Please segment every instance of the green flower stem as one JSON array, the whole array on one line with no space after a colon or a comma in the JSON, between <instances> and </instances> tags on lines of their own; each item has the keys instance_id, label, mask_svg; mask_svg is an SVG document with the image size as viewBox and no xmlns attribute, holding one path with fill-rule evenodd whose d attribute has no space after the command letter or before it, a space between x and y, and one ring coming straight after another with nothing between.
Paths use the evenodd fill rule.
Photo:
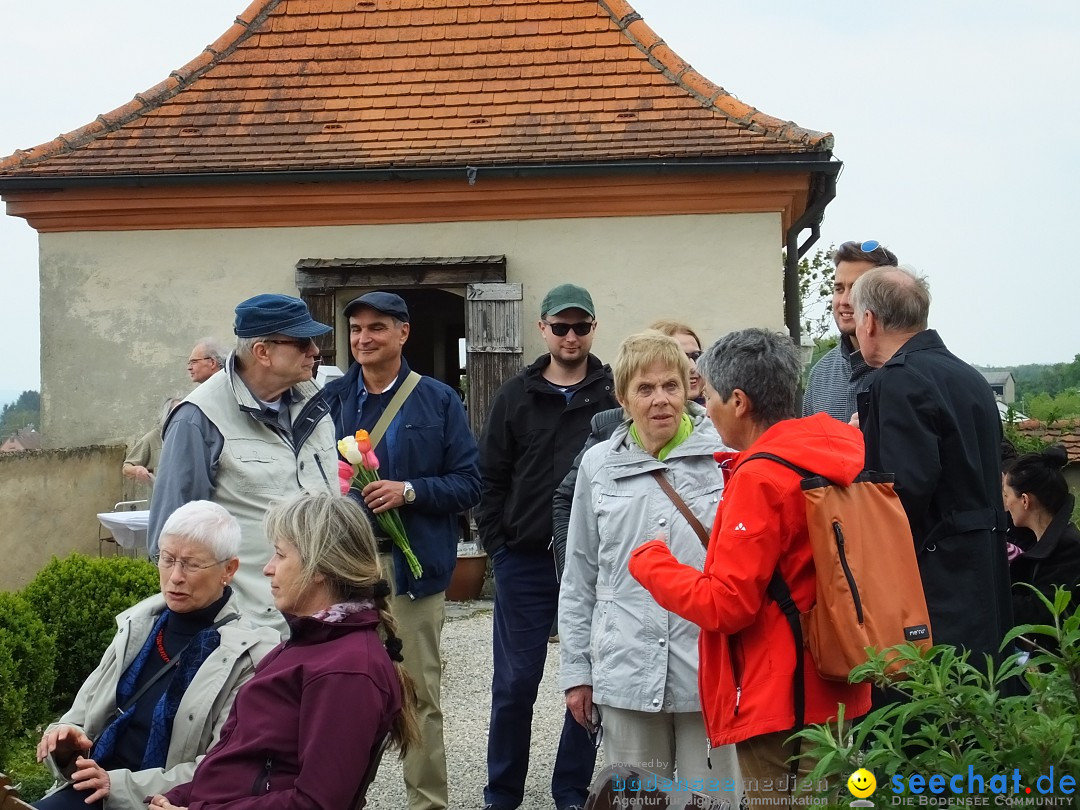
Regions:
<instances>
[{"instance_id":1,"label":"green flower stem","mask_svg":"<svg viewBox=\"0 0 1080 810\"><path fill-rule=\"evenodd\" d=\"M375 515L380 527L389 536L405 558L414 579L420 578L423 573L422 566L412 550L401 518L397 508L393 508ZM354 465L353 487L361 491L368 484L381 479L377 470L371 470L361 465Z\"/></svg>"}]
</instances>

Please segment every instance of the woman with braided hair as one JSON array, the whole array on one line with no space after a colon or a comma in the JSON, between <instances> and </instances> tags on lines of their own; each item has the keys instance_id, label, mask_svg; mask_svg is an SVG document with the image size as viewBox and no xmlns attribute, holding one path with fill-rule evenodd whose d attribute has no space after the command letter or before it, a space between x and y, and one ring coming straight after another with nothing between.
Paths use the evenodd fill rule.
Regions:
<instances>
[{"instance_id":1,"label":"woman with braided hair","mask_svg":"<svg viewBox=\"0 0 1080 810\"><path fill-rule=\"evenodd\" d=\"M372 751L388 732L402 753L419 739L412 684L402 665L401 644L389 605L390 587L383 577L370 524L359 505L343 496L305 493L269 509L265 530L275 549L265 569L276 605L290 624L291 638L270 653L238 695L219 742L198 767L191 782L151 799L151 807L209 810L353 808Z\"/></svg>"}]
</instances>

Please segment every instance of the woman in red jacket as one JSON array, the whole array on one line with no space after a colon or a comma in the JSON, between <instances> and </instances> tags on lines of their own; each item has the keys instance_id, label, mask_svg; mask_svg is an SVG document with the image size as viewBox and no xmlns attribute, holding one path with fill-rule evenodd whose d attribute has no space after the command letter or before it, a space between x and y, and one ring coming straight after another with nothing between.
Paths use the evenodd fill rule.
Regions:
<instances>
[{"instance_id":1,"label":"woman in red jacket","mask_svg":"<svg viewBox=\"0 0 1080 810\"><path fill-rule=\"evenodd\" d=\"M748 329L726 335L706 351L697 363L706 383L707 411L725 444L741 452L716 454L728 476L702 572L678 562L659 539L644 544L632 553L629 570L661 606L701 626L699 688L710 747L735 743L745 793L752 807L760 803L777 804L792 787L788 776L792 745L784 743L794 727L794 677L796 652L791 630L780 608L765 593L775 570L779 569L800 611L809 610L815 599L815 571L810 549L800 475L781 465L764 459L745 461L752 453L769 452L838 483L850 484L863 468L864 448L860 431L823 414L795 420L795 394L802 370L796 350L789 337L761 329ZM869 684L851 685L820 679L808 650L804 649L806 723L825 723L835 718L841 703L848 719L864 713L870 706ZM812 764L803 756L799 771L808 774Z\"/></svg>"},{"instance_id":2,"label":"woman in red jacket","mask_svg":"<svg viewBox=\"0 0 1080 810\"><path fill-rule=\"evenodd\" d=\"M371 527L360 506L346 497L326 494L303 494L271 508L266 520L266 534L274 543L274 554L265 569L276 605L288 620L292 636L268 654L250 681L240 690L219 742L197 767L192 781L151 799L151 807L179 810L307 810L355 807L361 781L375 745L388 733L402 750L419 739L411 682L401 664L401 645L388 604L390 589L381 572Z\"/></svg>"}]
</instances>

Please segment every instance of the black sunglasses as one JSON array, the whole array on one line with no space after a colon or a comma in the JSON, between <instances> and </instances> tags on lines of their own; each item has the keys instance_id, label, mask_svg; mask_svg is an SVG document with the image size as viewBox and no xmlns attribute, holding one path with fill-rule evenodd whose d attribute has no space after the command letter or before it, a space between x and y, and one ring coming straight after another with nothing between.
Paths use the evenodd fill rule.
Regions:
<instances>
[{"instance_id":1,"label":"black sunglasses","mask_svg":"<svg viewBox=\"0 0 1080 810\"><path fill-rule=\"evenodd\" d=\"M702 355L702 351L698 350L694 350L696 351L685 352L688 359L692 362L696 362Z\"/></svg>"},{"instance_id":2,"label":"black sunglasses","mask_svg":"<svg viewBox=\"0 0 1080 810\"><path fill-rule=\"evenodd\" d=\"M595 326L595 322L580 322L572 324L556 322L548 322L546 320L542 322L549 327L553 334L559 337L565 337L572 328L576 336L582 337L587 335L592 331Z\"/></svg>"},{"instance_id":3,"label":"black sunglasses","mask_svg":"<svg viewBox=\"0 0 1080 810\"><path fill-rule=\"evenodd\" d=\"M313 343L312 338L307 338L305 339L293 339L289 340L283 339L269 339L264 342L280 345L289 345L293 346L299 351L305 354Z\"/></svg>"}]
</instances>

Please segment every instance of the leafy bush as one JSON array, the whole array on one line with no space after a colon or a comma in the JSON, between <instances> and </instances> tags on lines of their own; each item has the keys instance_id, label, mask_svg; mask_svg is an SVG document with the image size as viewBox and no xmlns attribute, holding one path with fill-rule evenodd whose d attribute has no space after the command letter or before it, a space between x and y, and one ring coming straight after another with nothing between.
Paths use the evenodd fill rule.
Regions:
<instances>
[{"instance_id":1,"label":"leafy bush","mask_svg":"<svg viewBox=\"0 0 1080 810\"><path fill-rule=\"evenodd\" d=\"M64 559L53 558L21 593L47 623L56 641L56 676L53 711L64 711L69 707L78 689L87 676L97 665L116 631L115 615L160 590L157 568L148 562L120 556L99 558L73 554Z\"/></svg>"},{"instance_id":2,"label":"leafy bush","mask_svg":"<svg viewBox=\"0 0 1080 810\"><path fill-rule=\"evenodd\" d=\"M1054 624L1018 626L1008 633L1002 647L1012 651L1020 641L1032 654L1014 653L997 669L988 661L986 675L950 646L942 645L923 652L911 644L896 647L908 661L903 670L908 679L892 685L908 699L870 712L846 734L825 726L813 726L802 731L805 753L817 760L812 779L827 778L832 784L843 785L848 775L861 767L873 772L881 786L888 775L968 774L970 769L987 777L1019 771L1026 787L1052 767L1057 774L1078 774L1080 764L1080 612L1069 613L1070 592L1059 588L1052 603L1039 593ZM886 651L852 671L851 679L885 685Z\"/></svg>"},{"instance_id":3,"label":"leafy bush","mask_svg":"<svg viewBox=\"0 0 1080 810\"><path fill-rule=\"evenodd\" d=\"M15 739L45 720L51 710L50 699L53 689L55 650L54 642L34 609L20 595L12 593L0 593L0 763L4 762L9 749Z\"/></svg>"},{"instance_id":4,"label":"leafy bush","mask_svg":"<svg viewBox=\"0 0 1080 810\"><path fill-rule=\"evenodd\" d=\"M9 748L8 755L1 761L0 771L6 774L25 802L34 802L41 798L53 784L52 774L45 765L36 761L36 748L42 733L36 729L23 736L15 739Z\"/></svg>"}]
</instances>

